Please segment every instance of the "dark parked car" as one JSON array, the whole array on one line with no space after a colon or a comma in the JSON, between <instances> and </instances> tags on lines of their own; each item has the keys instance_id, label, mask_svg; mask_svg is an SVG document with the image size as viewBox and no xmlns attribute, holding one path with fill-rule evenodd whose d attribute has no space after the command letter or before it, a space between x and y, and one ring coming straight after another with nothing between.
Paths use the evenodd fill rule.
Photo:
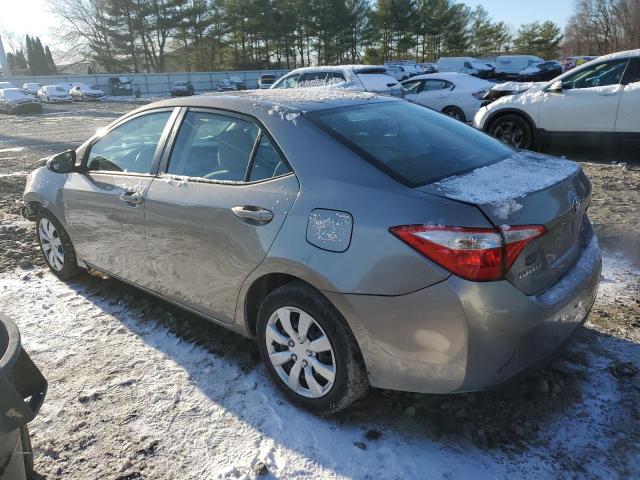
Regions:
<instances>
[{"instance_id":1,"label":"dark parked car","mask_svg":"<svg viewBox=\"0 0 640 480\"><path fill-rule=\"evenodd\" d=\"M133 95L133 91L132 82L126 77L112 77L108 79L109 89L109 94L113 96L128 96Z\"/></svg>"},{"instance_id":2,"label":"dark parked car","mask_svg":"<svg viewBox=\"0 0 640 480\"><path fill-rule=\"evenodd\" d=\"M34 98L30 95L24 93L21 89L15 88L9 88L5 89L0 89L0 111L7 113L42 113L42 104L39 99Z\"/></svg>"},{"instance_id":3,"label":"dark parked car","mask_svg":"<svg viewBox=\"0 0 640 480\"><path fill-rule=\"evenodd\" d=\"M194 88L192 84L188 82L176 82L172 85L171 92L171 96L189 96L194 95Z\"/></svg>"},{"instance_id":4,"label":"dark parked car","mask_svg":"<svg viewBox=\"0 0 640 480\"><path fill-rule=\"evenodd\" d=\"M43 403L47 389L47 382L26 352L22 349L20 335L17 326L7 317L0 313L0 480L29 480L33 478L33 456L27 423L34 419Z\"/></svg>"},{"instance_id":5,"label":"dark parked car","mask_svg":"<svg viewBox=\"0 0 640 480\"><path fill-rule=\"evenodd\" d=\"M563 69L562 65L558 62L554 61L547 61L535 63L526 68L519 73L518 80L523 81L548 81L558 76L562 73Z\"/></svg>"},{"instance_id":6,"label":"dark parked car","mask_svg":"<svg viewBox=\"0 0 640 480\"><path fill-rule=\"evenodd\" d=\"M496 385L553 355L585 319L597 293L601 264L598 243L586 213L592 188L580 165L570 161L517 150L458 121L424 107L392 97L324 88L258 90L164 100L130 112L76 149L55 156L28 176L23 202L25 216L34 220L44 258L55 275L70 280L82 268L91 268L150 291L256 341L269 374L286 395L299 404L321 413L340 411L367 391L369 386L432 393L468 392Z\"/></svg>"}]
</instances>

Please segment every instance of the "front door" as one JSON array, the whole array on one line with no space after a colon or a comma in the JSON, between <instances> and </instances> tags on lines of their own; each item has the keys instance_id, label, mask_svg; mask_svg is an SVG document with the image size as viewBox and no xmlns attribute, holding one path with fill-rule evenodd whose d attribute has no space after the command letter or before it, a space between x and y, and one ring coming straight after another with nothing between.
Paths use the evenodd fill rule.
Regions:
<instances>
[{"instance_id":1,"label":"front door","mask_svg":"<svg viewBox=\"0 0 640 480\"><path fill-rule=\"evenodd\" d=\"M69 228L76 252L80 259L103 270L144 287L151 287L153 283L153 273L149 266L144 228L144 203L146 193L152 181L162 148L161 138L165 136L172 110L166 109L137 116L114 128L90 146L83 159L84 172L70 174L63 190L63 196Z\"/></svg>"},{"instance_id":2,"label":"front door","mask_svg":"<svg viewBox=\"0 0 640 480\"><path fill-rule=\"evenodd\" d=\"M260 264L274 240L298 193L299 185L282 154L277 149L271 139L254 123L247 118L204 110L191 110L186 113L170 155L158 179L153 181L146 195L146 230L151 262L156 276L156 291L189 307L227 323L233 322L238 293L243 282L250 272Z\"/></svg>"},{"instance_id":3,"label":"front door","mask_svg":"<svg viewBox=\"0 0 640 480\"><path fill-rule=\"evenodd\" d=\"M547 92L541 93L542 98L539 99L539 127L549 132L586 132L610 134L614 131L618 107L623 88L620 84L628 59L623 59L599 63L583 69L563 79L563 90L557 93Z\"/></svg>"}]
</instances>

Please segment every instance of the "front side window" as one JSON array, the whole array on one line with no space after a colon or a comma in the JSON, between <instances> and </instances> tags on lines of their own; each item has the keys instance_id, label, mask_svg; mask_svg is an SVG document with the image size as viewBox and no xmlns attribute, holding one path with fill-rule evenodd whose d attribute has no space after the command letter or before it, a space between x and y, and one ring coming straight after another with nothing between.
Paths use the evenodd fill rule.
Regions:
<instances>
[{"instance_id":1,"label":"front side window","mask_svg":"<svg viewBox=\"0 0 640 480\"><path fill-rule=\"evenodd\" d=\"M403 87L405 88L406 92L406 94L415 94L420 93L423 89L423 81L419 80L413 80L415 81L410 81L403 83Z\"/></svg>"},{"instance_id":2,"label":"front side window","mask_svg":"<svg viewBox=\"0 0 640 480\"><path fill-rule=\"evenodd\" d=\"M86 165L89 170L101 170L130 173L148 174L151 170L156 149L165 126L172 112L168 111L162 111L139 116L117 127L106 134L102 138L92 145L87 157Z\"/></svg>"},{"instance_id":3,"label":"front side window","mask_svg":"<svg viewBox=\"0 0 640 480\"><path fill-rule=\"evenodd\" d=\"M472 66L470 62L465 62L464 65L464 67L468 69L472 69Z\"/></svg>"},{"instance_id":4,"label":"front side window","mask_svg":"<svg viewBox=\"0 0 640 480\"><path fill-rule=\"evenodd\" d=\"M253 123L233 117L210 113L189 111L186 115L179 132L170 157L167 173L174 175L193 177L212 180L236 182L245 181L251 156L259 131L258 127Z\"/></svg>"},{"instance_id":5,"label":"front side window","mask_svg":"<svg viewBox=\"0 0 640 480\"><path fill-rule=\"evenodd\" d=\"M620 83L629 59L623 59L621 60L614 60L589 66L568 76L563 79L563 89L579 89L615 85Z\"/></svg>"},{"instance_id":6,"label":"front side window","mask_svg":"<svg viewBox=\"0 0 640 480\"><path fill-rule=\"evenodd\" d=\"M297 87L300 76L299 74L295 74L283 78L275 84L273 88L293 88Z\"/></svg>"},{"instance_id":7,"label":"front side window","mask_svg":"<svg viewBox=\"0 0 640 480\"><path fill-rule=\"evenodd\" d=\"M324 110L305 114L310 119L378 168L404 184L413 187L427 184L449 176L455 175L497 162L514 154L512 148L460 122L410 102L393 101L389 102Z\"/></svg>"}]
</instances>

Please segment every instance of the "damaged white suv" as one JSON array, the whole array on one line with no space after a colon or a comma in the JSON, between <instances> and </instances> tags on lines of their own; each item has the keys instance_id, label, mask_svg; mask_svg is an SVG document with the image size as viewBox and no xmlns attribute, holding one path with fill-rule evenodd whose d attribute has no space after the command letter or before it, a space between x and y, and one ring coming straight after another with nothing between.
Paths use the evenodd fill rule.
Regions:
<instances>
[{"instance_id":1,"label":"damaged white suv","mask_svg":"<svg viewBox=\"0 0 640 480\"><path fill-rule=\"evenodd\" d=\"M640 138L640 50L632 50L599 57L548 82L527 84L510 83L496 86L486 96L485 104L475 115L473 125L499 139L518 148L533 149L554 142L607 145L611 142L639 144Z\"/></svg>"}]
</instances>

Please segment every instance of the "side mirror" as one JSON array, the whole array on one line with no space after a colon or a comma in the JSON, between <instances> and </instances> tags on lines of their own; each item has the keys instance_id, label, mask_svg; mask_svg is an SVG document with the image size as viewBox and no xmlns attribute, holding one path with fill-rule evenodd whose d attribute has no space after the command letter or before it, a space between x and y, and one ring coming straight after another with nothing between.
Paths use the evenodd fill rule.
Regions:
<instances>
[{"instance_id":1,"label":"side mirror","mask_svg":"<svg viewBox=\"0 0 640 480\"><path fill-rule=\"evenodd\" d=\"M549 88L548 91L552 93L560 93L563 89L563 83L561 80L557 80L559 81L555 81Z\"/></svg>"},{"instance_id":2,"label":"side mirror","mask_svg":"<svg viewBox=\"0 0 640 480\"><path fill-rule=\"evenodd\" d=\"M53 172L58 173L69 173L74 171L76 159L76 154L74 150L67 150L67 151L57 154L50 158L47 162L47 168Z\"/></svg>"}]
</instances>

